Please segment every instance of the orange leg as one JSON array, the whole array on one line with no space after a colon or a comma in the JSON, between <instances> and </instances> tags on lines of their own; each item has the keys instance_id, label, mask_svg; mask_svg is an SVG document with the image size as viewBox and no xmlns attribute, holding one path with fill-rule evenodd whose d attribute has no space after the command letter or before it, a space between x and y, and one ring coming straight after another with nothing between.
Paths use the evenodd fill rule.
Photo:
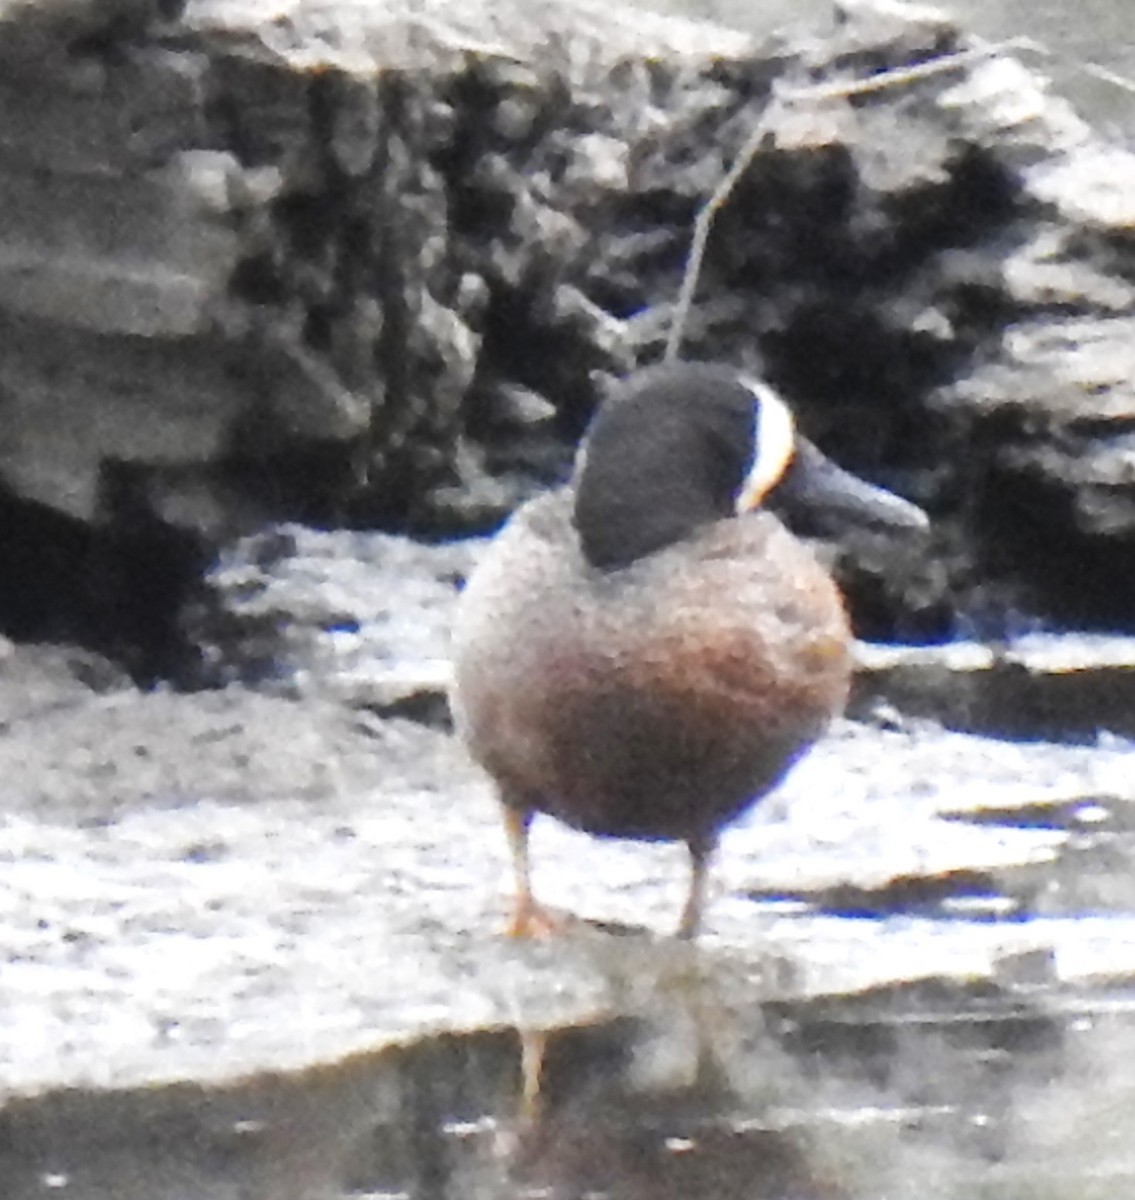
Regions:
<instances>
[{"instance_id":1,"label":"orange leg","mask_svg":"<svg viewBox=\"0 0 1135 1200\"><path fill-rule=\"evenodd\" d=\"M506 804L503 808L505 829L513 865L515 884L515 898L512 916L506 931L508 936L517 938L544 937L557 931L558 925L554 917L537 903L532 893L529 867L528 836L533 814L529 809L518 809Z\"/></svg>"},{"instance_id":2,"label":"orange leg","mask_svg":"<svg viewBox=\"0 0 1135 1200\"><path fill-rule=\"evenodd\" d=\"M676 935L684 939L693 939L698 932L705 900L709 861L716 847L716 838L692 838L687 843L691 864L690 886Z\"/></svg>"}]
</instances>

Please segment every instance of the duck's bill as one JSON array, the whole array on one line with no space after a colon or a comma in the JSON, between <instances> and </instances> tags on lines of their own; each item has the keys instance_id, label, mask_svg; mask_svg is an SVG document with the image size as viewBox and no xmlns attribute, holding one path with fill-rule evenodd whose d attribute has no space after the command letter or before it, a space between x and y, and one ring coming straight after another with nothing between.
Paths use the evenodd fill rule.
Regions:
<instances>
[{"instance_id":1,"label":"duck's bill","mask_svg":"<svg viewBox=\"0 0 1135 1200\"><path fill-rule=\"evenodd\" d=\"M773 507L782 512L794 526L802 526L817 532L837 532L849 525L925 531L929 526L928 516L920 507L895 494L861 479L840 468L806 439L798 437L794 456L785 473L769 498Z\"/></svg>"}]
</instances>

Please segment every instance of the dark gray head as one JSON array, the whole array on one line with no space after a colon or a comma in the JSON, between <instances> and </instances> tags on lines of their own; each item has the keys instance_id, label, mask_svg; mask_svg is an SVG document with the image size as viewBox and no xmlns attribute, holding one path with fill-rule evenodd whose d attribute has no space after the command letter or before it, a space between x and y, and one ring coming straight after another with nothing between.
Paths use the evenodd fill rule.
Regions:
<instances>
[{"instance_id":1,"label":"dark gray head","mask_svg":"<svg viewBox=\"0 0 1135 1200\"><path fill-rule=\"evenodd\" d=\"M812 509L834 507L843 514L878 524L925 528L926 516L915 506L840 470L797 433L790 411L769 386L743 378L727 366L687 363L649 368L628 378L600 409L587 436L576 471L574 520L586 559L598 569L614 570L693 534L701 527L758 507L774 489L783 486L787 503Z\"/></svg>"}]
</instances>

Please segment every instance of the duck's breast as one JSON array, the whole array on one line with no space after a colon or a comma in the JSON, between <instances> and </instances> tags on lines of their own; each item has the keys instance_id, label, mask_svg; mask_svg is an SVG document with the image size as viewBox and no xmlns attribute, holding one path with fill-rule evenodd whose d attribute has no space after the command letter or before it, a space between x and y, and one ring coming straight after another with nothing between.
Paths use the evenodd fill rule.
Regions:
<instances>
[{"instance_id":1,"label":"duck's breast","mask_svg":"<svg viewBox=\"0 0 1135 1200\"><path fill-rule=\"evenodd\" d=\"M613 573L598 573L583 563L570 521L570 493L558 493L521 512L492 546L463 597L455 638L455 705L458 723L474 754L498 780L507 799L539 807L593 832L642 837L685 837L728 820L776 782L798 754L814 740L846 699L850 669L849 637L842 602L826 570L771 515L759 513L721 523L694 538Z\"/></svg>"}]
</instances>

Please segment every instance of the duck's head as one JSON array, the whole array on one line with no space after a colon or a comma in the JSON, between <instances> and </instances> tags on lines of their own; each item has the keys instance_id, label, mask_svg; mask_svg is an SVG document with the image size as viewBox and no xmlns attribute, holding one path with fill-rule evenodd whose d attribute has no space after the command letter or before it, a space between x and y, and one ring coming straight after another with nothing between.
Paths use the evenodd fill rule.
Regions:
<instances>
[{"instance_id":1,"label":"duck's head","mask_svg":"<svg viewBox=\"0 0 1135 1200\"><path fill-rule=\"evenodd\" d=\"M774 495L788 508L802 512L819 527L832 515L874 525L922 529L929 523L920 508L839 468L798 432L791 411L770 387L722 366L688 363L651 367L630 377L602 406L590 429L576 469L574 519L586 559L599 570L615 570L696 533L702 526L758 508Z\"/></svg>"}]
</instances>

